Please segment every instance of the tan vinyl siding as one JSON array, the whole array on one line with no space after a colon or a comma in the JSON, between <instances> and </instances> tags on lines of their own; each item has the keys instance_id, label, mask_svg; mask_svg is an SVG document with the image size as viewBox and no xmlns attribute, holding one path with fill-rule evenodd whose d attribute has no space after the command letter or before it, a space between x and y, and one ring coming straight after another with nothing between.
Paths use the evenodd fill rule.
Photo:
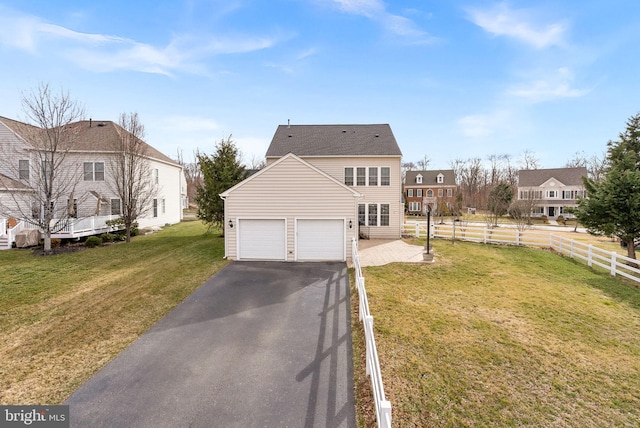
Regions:
<instances>
[{"instance_id":1,"label":"tan vinyl siding","mask_svg":"<svg viewBox=\"0 0 640 428\"><path fill-rule=\"evenodd\" d=\"M287 261L295 260L295 220L299 218L343 218L348 226L350 219L354 225L353 229L347 229L347 259L350 259L351 249L351 240L355 233L357 221L357 200L352 192L296 159L290 158L249 179L240 186L229 192L225 202L226 211L225 228L227 247L227 257L234 260L237 255L237 227L229 228L229 219L236 225L239 218L278 218L286 220L287 236Z\"/></svg>"},{"instance_id":2,"label":"tan vinyl siding","mask_svg":"<svg viewBox=\"0 0 640 428\"><path fill-rule=\"evenodd\" d=\"M390 204L390 211L389 226L370 227L369 232L371 238L396 239L401 238L401 228L404 212L404 207L402 203L402 195L401 162L400 157L308 157L303 159L343 183L345 167L367 167L390 167L390 186L352 186L352 188L364 196L359 203L368 204Z\"/></svg>"}]
</instances>

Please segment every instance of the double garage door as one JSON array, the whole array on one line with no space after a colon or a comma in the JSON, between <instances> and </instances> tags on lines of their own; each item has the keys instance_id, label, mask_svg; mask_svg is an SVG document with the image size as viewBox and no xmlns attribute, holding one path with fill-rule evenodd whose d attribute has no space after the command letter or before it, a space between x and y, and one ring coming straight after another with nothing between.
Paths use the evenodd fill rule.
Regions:
<instances>
[{"instance_id":1,"label":"double garage door","mask_svg":"<svg viewBox=\"0 0 640 428\"><path fill-rule=\"evenodd\" d=\"M295 259L301 261L345 261L345 227L343 219L295 219L295 250ZM238 260L287 260L287 228L285 219L239 219L238 224Z\"/></svg>"}]
</instances>

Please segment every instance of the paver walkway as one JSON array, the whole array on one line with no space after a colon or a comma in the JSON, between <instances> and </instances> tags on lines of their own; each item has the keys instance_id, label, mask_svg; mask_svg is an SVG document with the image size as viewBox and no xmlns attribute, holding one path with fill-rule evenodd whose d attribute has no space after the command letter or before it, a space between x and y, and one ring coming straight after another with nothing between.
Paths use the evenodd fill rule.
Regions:
<instances>
[{"instance_id":1,"label":"paver walkway","mask_svg":"<svg viewBox=\"0 0 640 428\"><path fill-rule=\"evenodd\" d=\"M424 263L423 257L424 247L422 246L411 245L399 239L395 240L372 239L370 240L360 240L358 244L358 250L361 266L379 266L394 262Z\"/></svg>"}]
</instances>

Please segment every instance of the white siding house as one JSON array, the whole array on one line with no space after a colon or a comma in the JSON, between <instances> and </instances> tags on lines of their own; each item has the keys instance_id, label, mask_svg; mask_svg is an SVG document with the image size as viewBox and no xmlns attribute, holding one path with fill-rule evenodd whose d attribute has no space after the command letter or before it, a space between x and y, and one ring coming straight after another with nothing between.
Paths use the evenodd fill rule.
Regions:
<instances>
[{"instance_id":1,"label":"white siding house","mask_svg":"<svg viewBox=\"0 0 640 428\"><path fill-rule=\"evenodd\" d=\"M587 176L587 169L583 167L573 168L539 169L535 170L520 170L517 196L518 200L532 200L536 202L532 215L539 217L544 215L554 219L561 215L565 217L574 215L566 213L566 207L577 207L577 199L587 196L583 185L582 178Z\"/></svg>"},{"instance_id":2,"label":"white siding house","mask_svg":"<svg viewBox=\"0 0 640 428\"><path fill-rule=\"evenodd\" d=\"M77 220L93 217L118 216L121 212L121 202L110 184L113 178L110 165L114 155L113 149L114 143L125 130L113 121L78 121L68 126L73 131L74 141L68 150L60 169L59 185L73 181L72 190L55 201L55 212L59 215L66 210L72 209ZM20 219L16 204L29 204L28 198L12 198L19 191L25 194L30 192L34 183L40 158L36 154L37 148L29 143L29 138L38 128L0 116L0 219L12 217ZM182 220L183 201L186 196L186 180L181 166L177 163L144 142L145 158L148 163L157 190L155 199L147 212L138 219L140 227L157 226L176 223ZM22 206L22 215L31 209L28 207Z\"/></svg>"}]
</instances>

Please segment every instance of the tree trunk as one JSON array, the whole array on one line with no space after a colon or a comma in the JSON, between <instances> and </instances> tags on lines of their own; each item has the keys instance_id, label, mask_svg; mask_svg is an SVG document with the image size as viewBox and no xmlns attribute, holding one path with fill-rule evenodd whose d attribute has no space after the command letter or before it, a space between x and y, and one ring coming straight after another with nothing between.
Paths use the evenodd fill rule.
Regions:
<instances>
[{"instance_id":1,"label":"tree trunk","mask_svg":"<svg viewBox=\"0 0 640 428\"><path fill-rule=\"evenodd\" d=\"M636 258L635 249L635 240L632 238L626 242L627 244L627 250L628 254L627 257L634 259Z\"/></svg>"},{"instance_id":2,"label":"tree trunk","mask_svg":"<svg viewBox=\"0 0 640 428\"><path fill-rule=\"evenodd\" d=\"M126 243L130 243L131 237L131 225L130 223L125 225L125 232L126 230L125 237L126 237L125 241Z\"/></svg>"},{"instance_id":3,"label":"tree trunk","mask_svg":"<svg viewBox=\"0 0 640 428\"><path fill-rule=\"evenodd\" d=\"M44 254L49 254L52 252L51 249L51 236L50 232L46 232L44 236L44 245L43 250Z\"/></svg>"}]
</instances>

